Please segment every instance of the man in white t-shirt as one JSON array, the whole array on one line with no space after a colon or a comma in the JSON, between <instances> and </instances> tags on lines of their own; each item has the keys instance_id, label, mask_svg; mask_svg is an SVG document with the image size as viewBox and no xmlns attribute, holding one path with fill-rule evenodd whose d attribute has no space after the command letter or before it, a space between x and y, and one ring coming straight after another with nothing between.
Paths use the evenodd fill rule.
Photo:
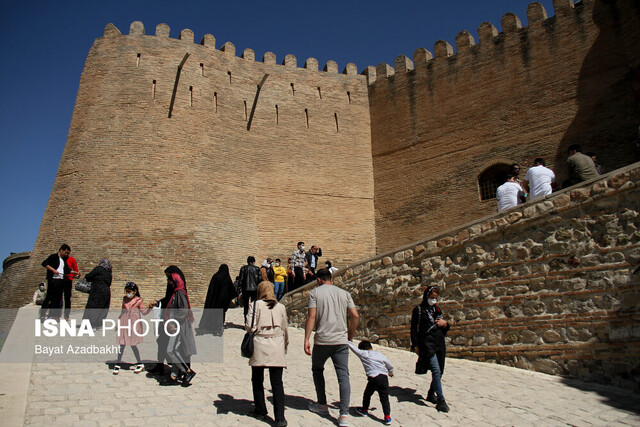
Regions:
<instances>
[{"instance_id":1,"label":"man in white t-shirt","mask_svg":"<svg viewBox=\"0 0 640 427\"><path fill-rule=\"evenodd\" d=\"M521 198L524 194L522 187L515 180L516 176L510 172L507 176L507 181L496 189L496 196L498 204L498 212L514 207L521 203Z\"/></svg>"},{"instance_id":2,"label":"man in white t-shirt","mask_svg":"<svg viewBox=\"0 0 640 427\"><path fill-rule=\"evenodd\" d=\"M353 336L358 325L359 317L358 313L350 293L333 285L330 272L326 269L321 269L316 272L318 286L310 292L309 297L308 314L305 329L304 352L312 357L312 373L317 396L317 403L311 403L308 408L313 412L327 414L328 410L323 372L326 361L331 357L338 378L340 399L340 409L339 426L347 426L350 400L350 388L348 364L348 341L352 340ZM315 326L316 332L314 338L313 353L311 349L310 338Z\"/></svg>"},{"instance_id":3,"label":"man in white t-shirt","mask_svg":"<svg viewBox=\"0 0 640 427\"><path fill-rule=\"evenodd\" d=\"M528 182L529 190L529 202L543 197L552 193L552 183L555 182L555 175L553 171L545 166L545 162L541 157L534 160L534 166L529 169L525 175L524 180Z\"/></svg>"}]
</instances>

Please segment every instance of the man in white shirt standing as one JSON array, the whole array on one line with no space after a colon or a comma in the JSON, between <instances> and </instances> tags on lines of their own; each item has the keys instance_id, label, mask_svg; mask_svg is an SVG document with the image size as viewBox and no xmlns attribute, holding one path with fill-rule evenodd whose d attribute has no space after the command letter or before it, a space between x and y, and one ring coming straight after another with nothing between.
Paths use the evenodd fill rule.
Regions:
<instances>
[{"instance_id":1,"label":"man in white shirt standing","mask_svg":"<svg viewBox=\"0 0 640 427\"><path fill-rule=\"evenodd\" d=\"M552 193L552 183L555 182L555 175L553 171L545 166L545 161L541 158L536 158L533 166L527 172L524 179L528 183L529 189L529 202L543 197Z\"/></svg>"},{"instance_id":2,"label":"man in white shirt standing","mask_svg":"<svg viewBox=\"0 0 640 427\"><path fill-rule=\"evenodd\" d=\"M46 269L46 276L48 284L46 296L41 308L40 316L43 321L48 313L50 317L60 318L60 303L62 299L64 287L64 279L65 275L69 274L70 270L65 261L72 249L66 244L62 244L58 252L52 254L40 264Z\"/></svg>"},{"instance_id":3,"label":"man in white shirt standing","mask_svg":"<svg viewBox=\"0 0 640 427\"><path fill-rule=\"evenodd\" d=\"M496 189L496 196L498 204L498 212L514 207L521 203L521 198L524 194L522 187L516 181L516 176L510 172L507 176L507 181Z\"/></svg>"},{"instance_id":4,"label":"man in white shirt standing","mask_svg":"<svg viewBox=\"0 0 640 427\"><path fill-rule=\"evenodd\" d=\"M325 389L324 366L327 360L331 358L338 378L340 399L340 416L337 425L344 427L348 425L348 420L350 397L350 387L348 363L349 345L358 326L359 316L350 293L332 284L331 273L326 269L320 269L317 273L318 286L310 292L309 297L308 314L305 329L304 352L312 357L312 373L317 396L317 402L310 403L309 408L313 413L328 414L328 407ZM315 331L313 351L311 351L310 337L315 327Z\"/></svg>"}]
</instances>

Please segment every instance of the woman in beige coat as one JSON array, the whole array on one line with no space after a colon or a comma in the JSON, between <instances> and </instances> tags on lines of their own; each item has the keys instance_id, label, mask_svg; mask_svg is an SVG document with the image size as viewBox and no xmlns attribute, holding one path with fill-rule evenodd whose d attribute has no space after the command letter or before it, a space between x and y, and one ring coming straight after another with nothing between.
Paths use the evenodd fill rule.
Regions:
<instances>
[{"instance_id":1,"label":"woman in beige coat","mask_svg":"<svg viewBox=\"0 0 640 427\"><path fill-rule=\"evenodd\" d=\"M283 370L286 366L285 356L288 344L287 321L286 308L275 299L274 286L271 282L263 281L258 285L257 298L254 304L250 305L245 324L246 329L255 331L254 340L254 352L248 363L252 368L252 382L255 407L251 415L264 419L267 414L263 381L264 381L264 370L268 367L273 396L275 426L280 427L288 426L284 416L284 389L282 379ZM251 328L254 311L253 328Z\"/></svg>"}]
</instances>

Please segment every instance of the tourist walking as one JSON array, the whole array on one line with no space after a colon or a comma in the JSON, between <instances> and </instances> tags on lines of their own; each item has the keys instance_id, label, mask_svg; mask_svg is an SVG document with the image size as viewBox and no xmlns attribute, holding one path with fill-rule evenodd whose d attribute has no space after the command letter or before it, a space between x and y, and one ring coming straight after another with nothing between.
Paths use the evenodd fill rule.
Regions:
<instances>
[{"instance_id":1,"label":"tourist walking","mask_svg":"<svg viewBox=\"0 0 640 427\"><path fill-rule=\"evenodd\" d=\"M425 374L430 370L432 374L432 381L427 394L427 401L435 404L438 411L445 412L449 411L442 389L441 378L444 371L446 351L445 337L451 326L443 318L442 310L437 305L437 299L440 293L436 286L430 286L425 290L421 304L413 309L411 321L411 350L420 356L416 365L416 374Z\"/></svg>"},{"instance_id":2,"label":"tourist walking","mask_svg":"<svg viewBox=\"0 0 640 427\"><path fill-rule=\"evenodd\" d=\"M174 265L171 265L164 270L166 281L165 295L162 299L153 301L149 304L148 308L158 307L160 310L160 321L158 329L158 336L156 340L157 346L157 362L156 366L148 371L153 374L164 374L165 367L164 362L167 358L167 348L169 340L169 336L165 332L164 323L163 325L165 311L174 292L174 287L168 284L172 274L178 274L182 281L186 284L186 280L184 275L180 268Z\"/></svg>"},{"instance_id":3,"label":"tourist walking","mask_svg":"<svg viewBox=\"0 0 640 427\"><path fill-rule=\"evenodd\" d=\"M340 409L339 426L348 426L348 420L350 397L350 387L348 363L348 341L352 340L353 336L358 325L359 317L358 313L350 293L333 285L330 271L322 268L316 272L318 286L311 290L309 296L308 312L305 329L304 352L312 357L312 373L318 402L309 404L309 410L316 413L327 414L328 408L325 389L324 368L327 359L331 358L338 378L340 399ZM311 349L310 338L315 327L315 331L313 351Z\"/></svg>"},{"instance_id":4,"label":"tourist walking","mask_svg":"<svg viewBox=\"0 0 640 427\"><path fill-rule=\"evenodd\" d=\"M164 319L166 323L170 318L176 322L168 322L167 329L169 336L167 347L167 358L172 364L172 368L170 378L173 382L180 380L183 386L187 386L197 373L190 368L190 362L191 356L197 354L195 338L193 334L192 325L194 319L185 283L179 273L172 273L168 279L168 284L172 288L173 292L166 309L164 313Z\"/></svg>"},{"instance_id":5,"label":"tourist walking","mask_svg":"<svg viewBox=\"0 0 640 427\"><path fill-rule=\"evenodd\" d=\"M110 305L110 301L111 293L110 288L112 281L112 266L110 262L107 258L102 258L97 266L85 276L85 280L91 283L91 287L83 316L83 319L87 319L90 321L92 328L101 329L103 320L107 316Z\"/></svg>"},{"instance_id":6,"label":"tourist walking","mask_svg":"<svg viewBox=\"0 0 640 427\"><path fill-rule=\"evenodd\" d=\"M288 426L284 414L284 390L282 378L283 371L286 366L286 355L288 344L287 317L286 308L276 300L272 282L264 281L259 284L257 294L257 300L250 306L245 325L246 330L254 332L254 350L249 362L252 369L252 383L255 408L251 414L264 420L268 412L265 404L264 381L264 370L268 368L273 397L275 426L281 427Z\"/></svg>"},{"instance_id":7,"label":"tourist walking","mask_svg":"<svg viewBox=\"0 0 640 427\"><path fill-rule=\"evenodd\" d=\"M242 293L242 298L244 310L244 316L247 316L249 304L256 299L258 285L262 280L260 269L254 265L256 257L250 256L247 259L247 265L241 267L239 274L239 280Z\"/></svg>"},{"instance_id":8,"label":"tourist walking","mask_svg":"<svg viewBox=\"0 0 640 427\"><path fill-rule=\"evenodd\" d=\"M199 325L199 329L219 336L222 335L222 331L227 311L233 299L236 295L235 288L231 279L228 265L221 264L218 271L211 277L204 305L204 309L202 315ZM222 320L218 315L217 311L213 309L222 310Z\"/></svg>"},{"instance_id":9,"label":"tourist walking","mask_svg":"<svg viewBox=\"0 0 640 427\"><path fill-rule=\"evenodd\" d=\"M367 385L364 391L362 407L355 408L361 416L367 416L371 398L374 392L378 392L384 415L384 425L390 425L392 421L390 414L389 391L389 384L388 377L393 377L393 366L386 356L379 352L373 350L371 342L364 340L357 346L351 341L347 342L350 348L360 359L364 367L367 378Z\"/></svg>"},{"instance_id":10,"label":"tourist walking","mask_svg":"<svg viewBox=\"0 0 640 427\"><path fill-rule=\"evenodd\" d=\"M131 346L133 352L137 363L133 372L137 374L144 371L144 365L141 360L137 346L143 342L143 325L140 323L136 324L136 321L140 320L142 316L148 314L150 310L149 308L144 308L143 301L140 294L138 286L133 282L126 282L124 289L125 295L123 296L122 309L117 322L124 328L118 328L118 336L116 342L120 346L116 364L113 369L113 374L118 375L125 346Z\"/></svg>"}]
</instances>

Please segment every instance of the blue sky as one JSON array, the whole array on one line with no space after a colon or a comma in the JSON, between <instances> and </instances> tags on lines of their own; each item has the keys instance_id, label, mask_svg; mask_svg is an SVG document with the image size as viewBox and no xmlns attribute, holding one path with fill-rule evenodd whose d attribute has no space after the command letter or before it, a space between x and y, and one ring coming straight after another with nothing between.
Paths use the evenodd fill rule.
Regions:
<instances>
[{"instance_id":1,"label":"blue sky","mask_svg":"<svg viewBox=\"0 0 640 427\"><path fill-rule=\"evenodd\" d=\"M477 40L477 28L484 21L492 22L501 32L500 19L507 12L515 12L526 26L526 8L530 1L513 0L387 1L277 1L202 1L128 0L84 1L0 0L0 49L3 65L0 69L0 177L3 211L0 217L0 261L13 252L32 251L57 170L67 136L84 61L94 39L101 37L106 23L113 23L126 35L132 21L142 21L147 34L154 34L156 25L163 22L171 26L171 37L176 38L184 27L194 30L196 43L207 33L213 34L218 48L230 40L239 54L246 48L252 48L260 60L265 51L275 52L279 63L288 54L294 54L301 65L309 57L317 58L321 68L328 60L336 60L341 71L348 62L354 62L360 71L367 66L385 62L392 64L397 54L411 56L416 48L423 47L431 51L435 42L441 38L455 46L455 35L466 28ZM541 1L550 17L554 14L551 0ZM73 204L69 204L68 216L73 221Z\"/></svg>"}]
</instances>

